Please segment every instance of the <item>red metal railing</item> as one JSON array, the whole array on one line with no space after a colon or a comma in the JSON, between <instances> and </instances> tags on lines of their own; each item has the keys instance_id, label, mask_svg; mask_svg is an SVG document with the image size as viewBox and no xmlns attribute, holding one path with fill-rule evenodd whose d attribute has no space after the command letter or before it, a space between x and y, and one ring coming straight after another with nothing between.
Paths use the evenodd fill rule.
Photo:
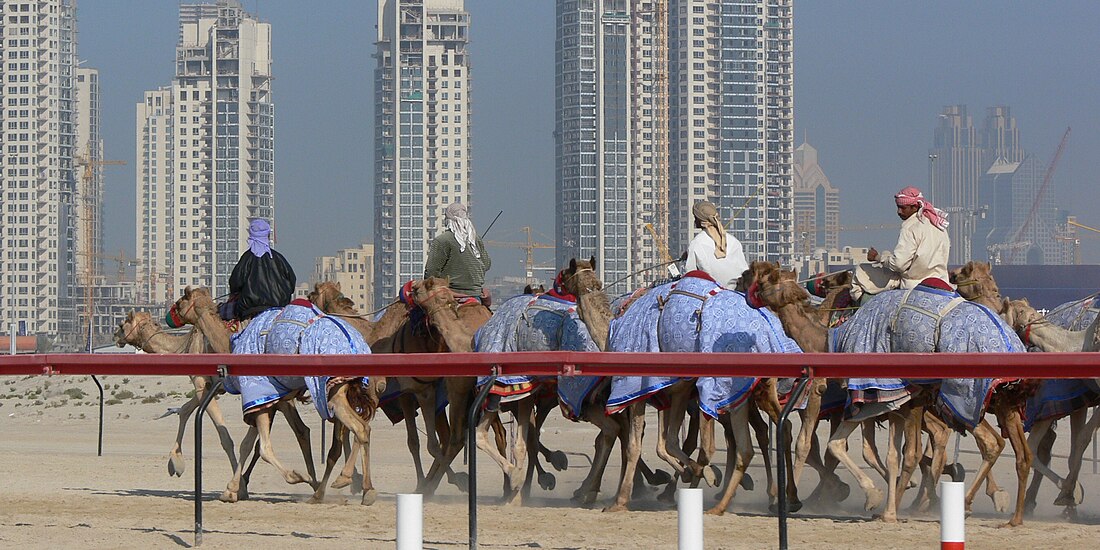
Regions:
<instances>
[{"instance_id":1,"label":"red metal railing","mask_svg":"<svg viewBox=\"0 0 1100 550\"><path fill-rule=\"evenodd\" d=\"M233 375L323 375L446 376L509 375L564 375L729 376L796 377L812 372L813 377L832 378L869 377L927 378L1023 377L1028 378L1100 378L1100 354L1089 353L879 354L808 353L799 354L695 353L595 353L554 351L544 352L342 355L137 354L133 355L49 354L0 356L0 375L216 375L222 365Z\"/></svg>"}]
</instances>

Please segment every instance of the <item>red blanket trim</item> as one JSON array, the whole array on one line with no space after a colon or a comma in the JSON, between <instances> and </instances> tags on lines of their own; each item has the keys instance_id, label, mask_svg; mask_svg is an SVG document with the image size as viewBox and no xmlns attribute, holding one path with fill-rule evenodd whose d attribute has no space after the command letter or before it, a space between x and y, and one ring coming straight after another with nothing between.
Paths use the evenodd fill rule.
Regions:
<instances>
[{"instance_id":1,"label":"red blanket trim","mask_svg":"<svg viewBox=\"0 0 1100 550\"><path fill-rule=\"evenodd\" d=\"M717 282L710 274L704 271L700 270L693 270L686 273L682 276L685 278L689 277L702 279L707 280L713 282Z\"/></svg>"},{"instance_id":2,"label":"red blanket trim","mask_svg":"<svg viewBox=\"0 0 1100 550\"><path fill-rule=\"evenodd\" d=\"M313 307L313 304L309 300L302 298L296 298L289 303L289 305L293 305L303 307Z\"/></svg>"},{"instance_id":3,"label":"red blanket trim","mask_svg":"<svg viewBox=\"0 0 1100 550\"><path fill-rule=\"evenodd\" d=\"M564 300L569 302L576 303L577 297L571 293L563 292L558 292L556 289L552 288L545 293L552 297Z\"/></svg>"},{"instance_id":4,"label":"red blanket trim","mask_svg":"<svg viewBox=\"0 0 1100 550\"><path fill-rule=\"evenodd\" d=\"M952 292L956 289L947 282L939 278L934 277L930 277L923 280L920 285L938 289Z\"/></svg>"}]
</instances>

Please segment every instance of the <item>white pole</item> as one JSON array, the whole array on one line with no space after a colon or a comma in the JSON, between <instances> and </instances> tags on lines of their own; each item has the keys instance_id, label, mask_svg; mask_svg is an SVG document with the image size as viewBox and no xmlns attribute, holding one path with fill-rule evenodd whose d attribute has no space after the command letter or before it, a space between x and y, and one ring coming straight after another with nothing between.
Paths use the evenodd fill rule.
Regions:
<instances>
[{"instance_id":1,"label":"white pole","mask_svg":"<svg viewBox=\"0 0 1100 550\"><path fill-rule=\"evenodd\" d=\"M703 491L699 488L682 488L677 490L678 512L679 550L703 550Z\"/></svg>"},{"instance_id":2,"label":"white pole","mask_svg":"<svg viewBox=\"0 0 1100 550\"><path fill-rule=\"evenodd\" d=\"M13 322L9 326L10 348L10 355L17 355L17 339L16 334L17 328L17 324Z\"/></svg>"},{"instance_id":3,"label":"white pole","mask_svg":"<svg viewBox=\"0 0 1100 550\"><path fill-rule=\"evenodd\" d=\"M958 482L941 481L940 485L941 497L941 550L963 550L965 546L965 522L964 483Z\"/></svg>"},{"instance_id":4,"label":"white pole","mask_svg":"<svg viewBox=\"0 0 1100 550\"><path fill-rule=\"evenodd\" d=\"M422 494L397 494L397 525L396 546L397 550L421 550L423 545L422 520Z\"/></svg>"}]
</instances>

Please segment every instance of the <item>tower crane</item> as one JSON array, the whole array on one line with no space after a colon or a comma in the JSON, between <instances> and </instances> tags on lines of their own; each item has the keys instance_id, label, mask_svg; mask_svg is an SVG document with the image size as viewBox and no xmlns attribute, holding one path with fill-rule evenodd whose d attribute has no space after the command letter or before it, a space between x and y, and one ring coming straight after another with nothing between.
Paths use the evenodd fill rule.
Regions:
<instances>
[{"instance_id":1,"label":"tower crane","mask_svg":"<svg viewBox=\"0 0 1100 550\"><path fill-rule=\"evenodd\" d=\"M94 317L94 298L93 289L99 276L97 259L101 257L94 245L100 218L96 211L102 198L92 188L94 184L96 171L100 166L117 165L125 165L126 161L116 160L103 160L92 157L93 146L98 149L97 144L90 141L84 154L74 158L74 163L78 166L83 165L81 201L81 217L83 249L79 254L86 256L81 275L84 287L85 309L85 325L83 333L87 335L90 352Z\"/></svg>"},{"instance_id":2,"label":"tower crane","mask_svg":"<svg viewBox=\"0 0 1100 550\"><path fill-rule=\"evenodd\" d=\"M538 266L535 265L534 254L534 249L556 249L556 245L536 242L532 238L532 229L529 225L520 229L526 236L526 242L500 241L483 241L486 246L498 247L517 248L525 251L525 260L524 262L526 279L528 284L535 284L537 281L534 276L534 272Z\"/></svg>"}]
</instances>

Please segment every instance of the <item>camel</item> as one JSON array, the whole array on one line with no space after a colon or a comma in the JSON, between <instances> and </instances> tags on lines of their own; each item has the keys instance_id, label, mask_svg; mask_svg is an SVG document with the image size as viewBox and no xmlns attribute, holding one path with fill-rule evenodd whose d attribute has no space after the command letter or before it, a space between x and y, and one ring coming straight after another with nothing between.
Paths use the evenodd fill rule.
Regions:
<instances>
[{"instance_id":1,"label":"camel","mask_svg":"<svg viewBox=\"0 0 1100 550\"><path fill-rule=\"evenodd\" d=\"M1027 491L1024 507L1029 511L1034 509L1042 478L1049 477L1061 490L1054 504L1066 506L1066 514L1072 516L1076 514L1076 505L1083 499L1083 488L1077 481L1083 455L1100 418L1097 414L1086 426L1085 420L1088 408L1096 399L1096 383L1090 380L1044 380L1036 395L1029 404L1035 405L1028 413L1029 420L1033 422L1028 439L1029 446L1037 458L1033 466L1040 475L1034 478ZM993 277L991 264L981 262L970 262L951 272L952 282L958 285L960 294L999 312L1020 336L1025 344L1045 352L1096 351L1095 337L1090 337L1089 330L1075 330L1077 326L1092 327L1097 319L1092 297L1061 305L1046 316L1039 313L1024 300L1009 300L1001 296L998 285ZM1063 414L1066 408L1070 409L1071 451L1068 461L1070 473L1064 480L1050 469L1049 464L1056 433L1051 429L1055 420ZM1072 404L1061 406L1050 412L1043 410L1044 395L1055 394L1066 401L1065 396L1071 396Z\"/></svg>"},{"instance_id":2,"label":"camel","mask_svg":"<svg viewBox=\"0 0 1100 550\"><path fill-rule=\"evenodd\" d=\"M260 437L260 457L276 468L287 482L292 484L306 482L306 478L297 472L283 466L272 453L269 436L272 419L276 411L282 412L293 432L306 462L311 487L318 488L314 467L308 426L302 420L292 400L299 396L300 392L292 392L263 406L248 410L245 418L250 428L240 445L239 462L226 489L219 498L226 502L238 501L244 475L244 468L256 442ZM207 288L188 288L172 307L183 322L195 326L211 343L212 349L220 353L230 353L232 349L228 331L217 312L217 308ZM264 331L277 310L270 310L253 318L242 332L241 336ZM243 379L258 379L267 377L237 377ZM232 377L225 382L232 383Z\"/></svg>"},{"instance_id":3,"label":"camel","mask_svg":"<svg viewBox=\"0 0 1100 550\"><path fill-rule=\"evenodd\" d=\"M1084 453L1100 423L1100 413L1095 413L1090 421L1085 422L1088 409L1100 402L1100 387L1095 380L1044 380L1036 396L1029 402L1028 413L1029 421L1033 422L1028 439L1029 446L1039 458L1033 467L1042 475L1035 477L1027 493L1027 508L1033 510L1042 477L1049 477L1059 488L1060 492L1054 503L1066 507L1066 515L1076 517L1076 506L1083 500L1083 488L1078 481ZM1095 318L1087 330L1073 331L1056 325L1029 305L1026 300L1005 300L1005 318L1027 344L1045 352L1096 352L1098 347L1096 336L1100 317ZM1071 436L1071 450L1067 459L1069 473L1062 479L1049 468L1052 445L1054 441L1053 422L1066 415L1070 416Z\"/></svg>"},{"instance_id":4,"label":"camel","mask_svg":"<svg viewBox=\"0 0 1100 550\"><path fill-rule=\"evenodd\" d=\"M626 466L615 501L606 511L625 510L633 487L633 475L640 455L641 435L644 425L644 396L656 389L664 390L670 403L669 410L660 416L657 451L686 480L696 484L700 478L714 484L717 480L712 468L706 468L714 451L712 420L728 409L729 415L725 426L734 434L727 460L727 483L721 499L708 513L723 514L742 479L753 453L749 435L748 402L754 402L777 420L780 410L773 380L729 379L702 379L698 382L658 378L644 380L645 395L621 389L634 382L616 377L612 383L612 400L608 400L608 411L626 408L629 425ZM677 282L659 286L638 297L615 322L621 329L608 331L613 321L609 302L601 287L586 288L574 281L567 283L569 290L578 296L578 310L594 342L603 349L618 351L790 351L798 348L780 332L768 330L767 312L745 314L744 298L735 292L723 290L711 281L689 276ZM693 460L677 443L677 435L690 394L697 386L700 391L706 426L700 426L701 441L699 460ZM681 317L697 319L697 323L685 326L667 321L662 325L659 321L664 312L674 312ZM792 482L788 490L792 509L800 506ZM639 342L648 338L649 345L630 342L631 331L641 334ZM586 270L570 265L574 279ZM657 339L652 338L648 329L640 328L651 324ZM686 330L685 334L672 334L677 330Z\"/></svg>"},{"instance_id":5,"label":"camel","mask_svg":"<svg viewBox=\"0 0 1100 550\"><path fill-rule=\"evenodd\" d=\"M148 353L204 353L210 351L210 346L200 330L194 328L186 334L178 335L167 333L154 321L149 313L131 311L116 331L115 340L119 347L130 344ZM189 376L195 390L195 395L178 409L179 423L177 434L173 447L169 453L168 469L170 476L183 476L185 465L182 450L182 442L188 421L192 413L199 407L208 389L214 386L213 376ZM214 424L223 448L228 456L233 470L237 470L237 459L232 438L227 428L217 400L211 400L206 412Z\"/></svg>"},{"instance_id":6,"label":"camel","mask_svg":"<svg viewBox=\"0 0 1100 550\"><path fill-rule=\"evenodd\" d=\"M855 313L849 322L835 330L832 339L837 350L851 352L888 351L1022 351L1022 345L1013 334L1000 328L1003 323L999 318L958 299L952 300L947 292L920 288L883 292ZM778 313L785 329L805 350L828 351L829 331L806 305L806 292L796 284L795 274L774 270L757 280L750 292L750 301L759 307L767 306ZM992 395L988 404L1008 434L1016 455L1018 481L1016 510L1008 525L1022 525L1024 492L1032 456L1026 445L1019 405L1031 387L1025 383L999 385L992 381L984 381ZM888 481L886 507L881 519L888 522L897 521L898 487L902 434L906 435L905 468L910 472L915 468L922 407L918 399L907 403L888 415L890 422L890 445L887 458ZM967 508L1003 446L1003 439L980 417L984 411L971 411L973 417L954 419L974 435L983 456L983 463L966 498ZM849 421L844 423L830 441L829 449L858 479L868 495L867 506L872 509L881 497L871 482L846 455L844 441L857 423ZM930 327L924 314L900 313L906 307L940 312ZM949 400L953 380L943 380L936 400Z\"/></svg>"}]
</instances>

